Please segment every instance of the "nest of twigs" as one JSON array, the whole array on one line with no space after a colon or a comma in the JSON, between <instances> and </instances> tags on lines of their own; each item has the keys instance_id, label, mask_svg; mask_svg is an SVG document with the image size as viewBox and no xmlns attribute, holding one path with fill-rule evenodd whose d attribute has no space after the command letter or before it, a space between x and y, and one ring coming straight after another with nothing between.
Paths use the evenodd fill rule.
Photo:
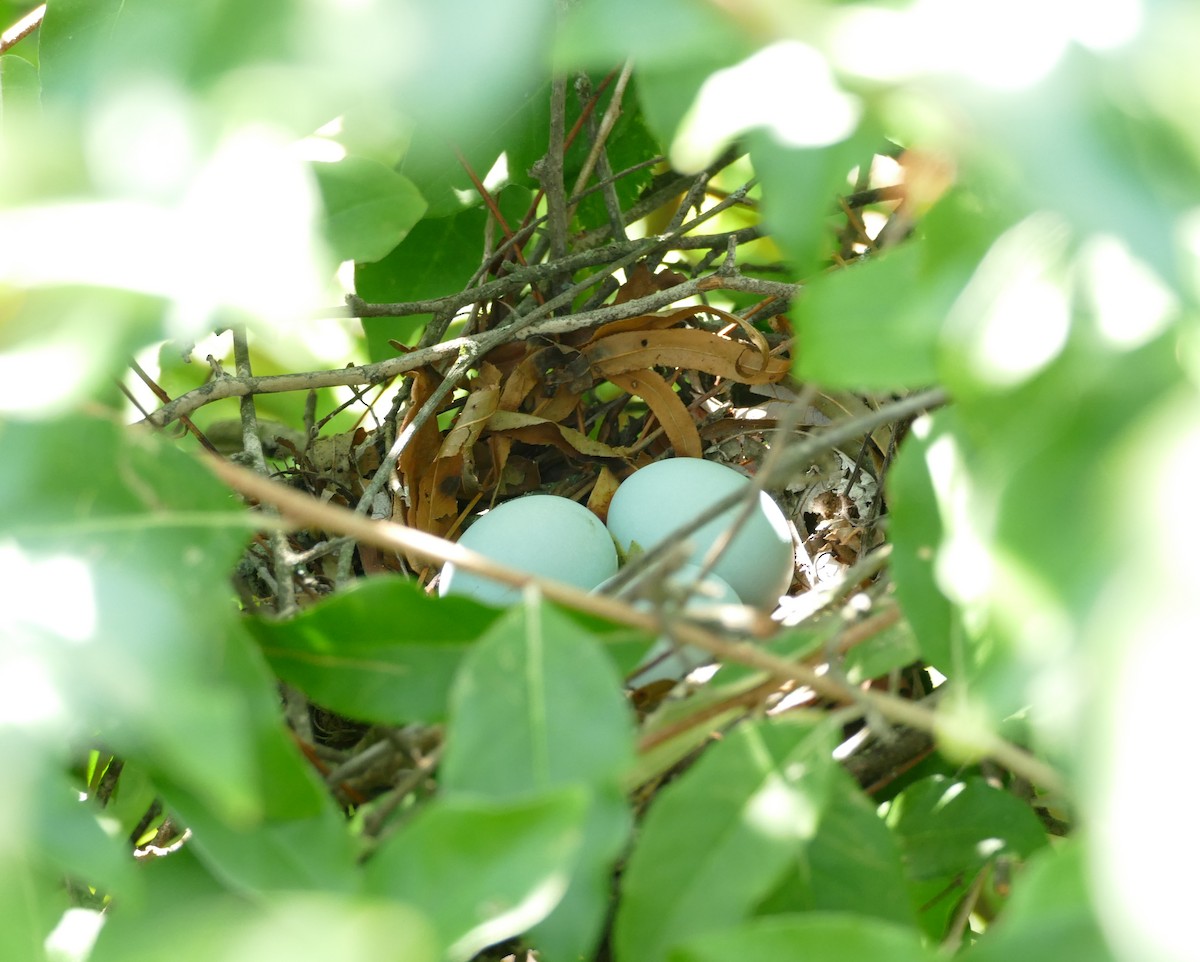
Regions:
<instances>
[{"instance_id":1,"label":"nest of twigs","mask_svg":"<svg viewBox=\"0 0 1200 962\"><path fill-rule=\"evenodd\" d=\"M602 519L616 486L631 472L660 457L712 459L751 476L770 468L770 489L795 528L796 567L791 589L772 618L779 628L824 615L839 621L826 661L898 621L880 559L886 532L885 474L899 438L918 406L888 409L897 399L827 392L792 379L796 344L786 311L801 285L786 282L783 264L765 259L753 182L719 187L723 172L737 157L732 151L699 176L658 175L624 211L611 204L609 227L570 235L553 210L565 200L547 191L547 214L510 229L496 211L484 238L482 265L468 289L416 304L371 304L351 296L350 311L361 318L433 315L419 344L377 364L291 376L254 379L246 365L195 400L184 396L151 417L163 424L218 396L339 384L382 385L392 394L389 413L344 435L266 438L267 454L250 444L242 456L318 498L452 540L480 510L528 492L555 493L584 503ZM432 787L441 738L437 727L382 729L339 716L285 688L289 722L341 802L351 809L386 793L387 803L374 808L367 831L379 831L395 808ZM380 572L401 573L433 589L439 572L425 555L386 551L310 529L254 544L237 577L246 603L284 615L357 577ZM864 178L827 215L840 218L830 256L831 269L874 250L880 237L906 232L902 184L874 185ZM866 786L878 782L930 748L923 736L864 747L855 773ZM741 696L745 713L827 703L827 695L779 678ZM645 718L666 698L686 697L687 688L629 692ZM869 685L925 690L923 676L894 671ZM627 227L656 212L666 222L650 236L634 237ZM854 609L840 604L852 593L870 601Z\"/></svg>"}]
</instances>

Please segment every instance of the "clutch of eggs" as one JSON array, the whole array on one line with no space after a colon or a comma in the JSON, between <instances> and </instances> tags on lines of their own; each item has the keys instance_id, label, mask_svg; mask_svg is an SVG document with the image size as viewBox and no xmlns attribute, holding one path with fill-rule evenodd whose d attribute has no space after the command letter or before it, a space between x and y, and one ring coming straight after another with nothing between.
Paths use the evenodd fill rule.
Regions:
<instances>
[{"instance_id":1,"label":"clutch of eggs","mask_svg":"<svg viewBox=\"0 0 1200 962\"><path fill-rule=\"evenodd\" d=\"M459 539L459 543L511 568L592 591L616 572L618 565L617 547L626 557L635 544L648 551L724 497L751 484L747 478L724 465L693 458L675 458L656 462L635 472L617 488L610 505L607 528L591 511L571 499L550 495L528 495L507 501L479 516ZM744 604L773 609L790 584L794 571L794 554L788 524L778 505L766 493L760 493L754 511L720 556L712 571ZM485 603L504 606L519 599L519 590L447 564L439 582L439 594L467 595ZM731 508L690 535L691 563L699 565L737 516L739 508Z\"/></svg>"}]
</instances>

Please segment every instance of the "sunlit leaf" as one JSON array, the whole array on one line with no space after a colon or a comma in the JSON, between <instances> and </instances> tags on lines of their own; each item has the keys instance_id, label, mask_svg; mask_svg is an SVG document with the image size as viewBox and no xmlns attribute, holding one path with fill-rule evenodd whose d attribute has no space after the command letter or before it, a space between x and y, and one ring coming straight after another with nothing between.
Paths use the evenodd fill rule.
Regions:
<instances>
[{"instance_id":1,"label":"sunlit leaf","mask_svg":"<svg viewBox=\"0 0 1200 962\"><path fill-rule=\"evenodd\" d=\"M667 958L671 947L685 940L740 921L786 871L799 849L814 836L828 796L829 731L788 723L741 725L705 753L696 766L660 792L646 817L624 873L614 932L617 958L650 962Z\"/></svg>"},{"instance_id":2,"label":"sunlit leaf","mask_svg":"<svg viewBox=\"0 0 1200 962\"><path fill-rule=\"evenodd\" d=\"M1022 873L1012 880L1013 893L1004 910L983 939L962 956L971 962L1004 962L1020 958L1026 962L1053 962L1068 956L1098 962L1108 962L1114 958L1091 902L1084 848L1077 842L1068 842L1065 846L1043 850L1032 857Z\"/></svg>"},{"instance_id":3,"label":"sunlit leaf","mask_svg":"<svg viewBox=\"0 0 1200 962\"><path fill-rule=\"evenodd\" d=\"M924 947L912 931L881 921L852 914L815 913L758 919L740 926L706 934L704 938L689 942L669 954L670 962L723 962L731 958L769 959L773 962L859 962L870 959L885 959L889 962L932 962L939 956Z\"/></svg>"},{"instance_id":4,"label":"sunlit leaf","mask_svg":"<svg viewBox=\"0 0 1200 962\"><path fill-rule=\"evenodd\" d=\"M12 719L31 726L63 725L102 733L107 748L148 764L158 780L204 800L218 818L244 823L269 812L286 818L328 810L329 803L282 732L273 685L240 631L226 578L247 537L248 516L225 489L193 460L152 437L128 431L106 420L67 422L0 425L0 437L9 456L0 472L0 530L9 542L0 552L4 580L20 600L5 611L16 645L7 649L9 678L41 679L15 689L4 705Z\"/></svg>"},{"instance_id":5,"label":"sunlit leaf","mask_svg":"<svg viewBox=\"0 0 1200 962\"><path fill-rule=\"evenodd\" d=\"M817 280L816 275L828 262L834 246L832 227L837 212L837 197L847 192L850 171L881 146L866 133L861 133L826 147L789 147L766 131L755 131L747 137L754 168L763 183L763 214L773 236L785 250L798 277ZM824 327L828 332L844 331L848 320L828 315Z\"/></svg>"},{"instance_id":6,"label":"sunlit leaf","mask_svg":"<svg viewBox=\"0 0 1200 962\"><path fill-rule=\"evenodd\" d=\"M377 162L355 157L348 157L335 163L313 165L325 204L327 238L337 259L367 262L381 258L394 248L420 219L426 208L425 202L413 184L403 176Z\"/></svg>"},{"instance_id":7,"label":"sunlit leaf","mask_svg":"<svg viewBox=\"0 0 1200 962\"><path fill-rule=\"evenodd\" d=\"M914 785L893 799L887 820L900 842L907 874L915 880L972 875L991 859L1001 856L1026 857L1047 844L1045 830L1028 805L1007 792L991 786L978 777L961 782L934 776Z\"/></svg>"},{"instance_id":8,"label":"sunlit leaf","mask_svg":"<svg viewBox=\"0 0 1200 962\"><path fill-rule=\"evenodd\" d=\"M954 615L950 603L937 584L934 563L943 538L943 529L930 470L940 464L931 453L937 438L952 427L956 416L953 412L938 412L916 427L900 450L887 475L887 490L890 521L894 532L892 566L898 599L913 630L922 655L944 673L955 676L966 667L955 645L961 643L961 636L956 634Z\"/></svg>"},{"instance_id":9,"label":"sunlit leaf","mask_svg":"<svg viewBox=\"0 0 1200 962\"><path fill-rule=\"evenodd\" d=\"M488 215L482 208L474 207L452 216L420 221L391 253L376 262L356 266L355 281L357 294L369 303L389 303L425 299L449 295L461 289L479 264L483 248L483 230ZM395 356L396 350L388 344L389 338L407 342L429 317L423 315L415 317L393 318L366 318L363 322L372 359Z\"/></svg>"},{"instance_id":10,"label":"sunlit leaf","mask_svg":"<svg viewBox=\"0 0 1200 962\"><path fill-rule=\"evenodd\" d=\"M562 898L582 841L588 799L581 787L542 793L524 801L504 803L460 796L436 800L375 853L365 868L368 891L388 896L422 909L434 923L446 958L466 960L488 945L516 935L544 918Z\"/></svg>"},{"instance_id":11,"label":"sunlit leaf","mask_svg":"<svg viewBox=\"0 0 1200 962\"><path fill-rule=\"evenodd\" d=\"M844 668L848 679L855 684L878 678L912 663L918 659L920 651L908 622L901 621L857 645L846 654Z\"/></svg>"},{"instance_id":12,"label":"sunlit leaf","mask_svg":"<svg viewBox=\"0 0 1200 962\"><path fill-rule=\"evenodd\" d=\"M759 915L777 915L789 912L855 912L894 923L914 925L914 912L906 891L904 873L898 844L872 803L844 772L837 771L832 782L832 792L814 837L798 854L793 868L780 885L758 907Z\"/></svg>"},{"instance_id":13,"label":"sunlit leaf","mask_svg":"<svg viewBox=\"0 0 1200 962\"><path fill-rule=\"evenodd\" d=\"M138 926L114 926L113 931L101 933L94 962L157 962L162 959L164 938L171 940L170 956L179 962L285 962L305 958L337 958L352 962L435 962L442 957L428 922L416 909L393 902L328 893L296 894L288 892L252 903L229 896L177 901L173 907Z\"/></svg>"},{"instance_id":14,"label":"sunlit leaf","mask_svg":"<svg viewBox=\"0 0 1200 962\"><path fill-rule=\"evenodd\" d=\"M592 952L608 908L610 868L626 840L631 821L627 805L617 788L619 776L632 760L632 720L611 662L593 637L572 620L545 605L528 602L505 615L467 656L455 684L440 782L444 791L501 799L524 797L547 788L574 785L586 786L591 794L580 858L560 906L531 935L532 940L553 957L571 957Z\"/></svg>"},{"instance_id":15,"label":"sunlit leaf","mask_svg":"<svg viewBox=\"0 0 1200 962\"><path fill-rule=\"evenodd\" d=\"M805 349L797 354L798 374L829 386L857 389L887 389L922 386L936 381L935 347L949 301L938 302L936 289L931 289L921 270L922 252L914 245L870 257L867 261L815 278L807 287L793 317Z\"/></svg>"}]
</instances>

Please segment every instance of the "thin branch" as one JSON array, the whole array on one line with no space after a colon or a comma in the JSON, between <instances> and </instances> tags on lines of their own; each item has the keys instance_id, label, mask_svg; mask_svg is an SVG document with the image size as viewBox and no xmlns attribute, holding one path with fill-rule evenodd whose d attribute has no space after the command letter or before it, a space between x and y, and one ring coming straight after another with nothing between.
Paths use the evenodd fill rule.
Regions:
<instances>
[{"instance_id":1,"label":"thin branch","mask_svg":"<svg viewBox=\"0 0 1200 962\"><path fill-rule=\"evenodd\" d=\"M369 520L345 508L326 503L233 464L206 456L203 462L229 486L260 503L271 504L294 523L347 535L389 551L410 552L436 564L453 563L458 567L511 586L537 590L548 599L603 618L655 632L667 629L664 619L654 612L644 612L613 598L592 594L575 587L510 569L456 543L393 522ZM860 691L806 665L790 662L747 642L730 642L698 626L672 621L670 628L681 643L694 645L722 659L742 663L784 679L792 678L830 700L848 704L863 703L891 721L936 734L942 729L941 719L927 708L883 692ZM960 741L1038 786L1057 792L1065 790L1065 782L1055 768L990 732L979 731L968 734L956 733ZM836 429L824 433L837 438ZM827 446L840 442L827 440Z\"/></svg>"},{"instance_id":2,"label":"thin branch","mask_svg":"<svg viewBox=\"0 0 1200 962\"><path fill-rule=\"evenodd\" d=\"M538 174L546 199L551 261L559 261L566 255L568 214L564 180L565 114L566 80L560 75L554 79L552 86L548 150L539 167Z\"/></svg>"},{"instance_id":3,"label":"thin branch","mask_svg":"<svg viewBox=\"0 0 1200 962\"><path fill-rule=\"evenodd\" d=\"M40 26L46 13L46 4L41 4L20 19L0 35L0 55L6 53Z\"/></svg>"},{"instance_id":4,"label":"thin branch","mask_svg":"<svg viewBox=\"0 0 1200 962\"><path fill-rule=\"evenodd\" d=\"M541 282L558 273L574 273L583 268L601 265L643 248L647 241L639 239L611 244L569 254L559 262L536 264L514 270L496 280L452 294L426 300L392 303L369 303L354 295L347 295L347 308L327 308L313 316L402 317L424 314L452 314L469 305L491 300L519 292L527 286ZM726 247L731 238L739 245L763 236L759 227L747 227L729 233L679 236L671 240L671 250L695 250Z\"/></svg>"},{"instance_id":5,"label":"thin branch","mask_svg":"<svg viewBox=\"0 0 1200 962\"><path fill-rule=\"evenodd\" d=\"M272 564L276 587L276 612L283 617L291 615L296 609L295 585L288 541L284 532L276 530L269 534L272 557ZM247 395L241 398L240 407L243 452L259 473L265 477L269 474L258 427L256 408L253 396ZM233 325L232 335L237 377L252 377L252 371L245 326Z\"/></svg>"},{"instance_id":6,"label":"thin branch","mask_svg":"<svg viewBox=\"0 0 1200 962\"><path fill-rule=\"evenodd\" d=\"M545 305L518 319L519 323L467 337L448 340L383 361L339 369L245 378L226 376L212 380L164 405L147 420L159 428L212 402L229 397L308 390L336 386L378 384L427 365L437 366L465 351L490 350L507 340L522 340L538 336L567 333L616 320L652 312L697 294L721 290L747 292L762 296L789 299L799 291L801 286L734 275L711 275L620 304L610 305L590 311L532 322L554 310L591 284L598 283L608 274L599 272ZM659 242L655 237L609 265L614 271L633 263Z\"/></svg>"},{"instance_id":7,"label":"thin branch","mask_svg":"<svg viewBox=\"0 0 1200 962\"><path fill-rule=\"evenodd\" d=\"M592 140L592 146L571 192L573 198L568 211L568 220L572 217L580 201L581 192L595 169L608 184L604 191L605 202L614 236L625 239L625 226L612 178L605 147L608 137L620 116L623 97L632 72L632 62L627 60L616 82L610 104L598 125L591 115L588 119L588 125ZM591 88L586 74L580 78L585 91Z\"/></svg>"}]
</instances>

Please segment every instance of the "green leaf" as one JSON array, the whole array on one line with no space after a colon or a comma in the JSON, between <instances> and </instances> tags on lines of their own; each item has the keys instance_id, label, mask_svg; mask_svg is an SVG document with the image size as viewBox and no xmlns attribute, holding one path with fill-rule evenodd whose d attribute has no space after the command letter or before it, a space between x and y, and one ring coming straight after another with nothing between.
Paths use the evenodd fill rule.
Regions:
<instances>
[{"instance_id":1,"label":"green leaf","mask_svg":"<svg viewBox=\"0 0 1200 962\"><path fill-rule=\"evenodd\" d=\"M205 0L173 6L168 10L154 0L58 0L49 6L40 31L39 53L44 88L49 95L71 101L102 97L133 75L144 83L148 76L157 75L195 83L259 60L280 60L290 51L290 31L304 27L303 13L282 0L266 0L250 12L231 0ZM265 84L274 97L279 95L278 85Z\"/></svg>"},{"instance_id":2,"label":"green leaf","mask_svg":"<svg viewBox=\"0 0 1200 962\"><path fill-rule=\"evenodd\" d=\"M952 430L958 415L952 411L940 411L921 419L901 446L887 474L887 498L892 548L891 568L898 600L913 631L923 657L947 676L959 678L964 667L962 654L954 648L962 639L955 629L956 616L949 600L937 585L934 564L944 536L937 496L931 475L932 455L939 437Z\"/></svg>"},{"instance_id":3,"label":"green leaf","mask_svg":"<svg viewBox=\"0 0 1200 962\"><path fill-rule=\"evenodd\" d=\"M45 772L39 785L30 793L36 801L28 829L31 837L27 843L45 867L75 881L95 887L104 892L136 899L141 883L129 854L125 838L103 828L101 808L94 800L80 800L78 788L60 773ZM7 778L12 779L11 769Z\"/></svg>"},{"instance_id":4,"label":"green leaf","mask_svg":"<svg viewBox=\"0 0 1200 962\"><path fill-rule=\"evenodd\" d=\"M445 716L449 687L465 651L493 621L497 612L459 598L431 599L414 583L398 578L380 577L361 580L335 595L309 607L288 622L254 618L247 623L274 672L307 693L316 703L355 719L392 724L419 719L439 719Z\"/></svg>"},{"instance_id":5,"label":"green leaf","mask_svg":"<svg viewBox=\"0 0 1200 962\"><path fill-rule=\"evenodd\" d=\"M557 39L557 55L563 62L606 68L629 57L648 68L689 62L706 51L725 49L738 39L729 19L719 8L691 3L686 0L659 0L651 6L632 0L585 0L574 5Z\"/></svg>"},{"instance_id":6,"label":"green leaf","mask_svg":"<svg viewBox=\"0 0 1200 962\"><path fill-rule=\"evenodd\" d=\"M654 962L666 958L671 947L689 938L739 922L781 877L800 848L814 836L826 802L832 743L830 731L787 722L759 723L740 725L703 755L692 769L661 791L649 810L624 873L613 935L617 958L623 962Z\"/></svg>"},{"instance_id":7,"label":"green leaf","mask_svg":"<svg viewBox=\"0 0 1200 962\"><path fill-rule=\"evenodd\" d=\"M454 687L447 746L439 774L445 791L482 793L496 798L515 797L565 785L614 783L633 758L632 719L615 669L595 639L570 618L545 605L531 601L513 608L496 622L464 662Z\"/></svg>"},{"instance_id":8,"label":"green leaf","mask_svg":"<svg viewBox=\"0 0 1200 962\"><path fill-rule=\"evenodd\" d=\"M817 914L758 919L734 928L709 933L684 945L670 954L670 962L727 962L732 959L770 960L774 962L866 962L870 960L886 960L890 962L932 962L939 957L933 952L924 948L912 930L855 914Z\"/></svg>"},{"instance_id":9,"label":"green leaf","mask_svg":"<svg viewBox=\"0 0 1200 962\"><path fill-rule=\"evenodd\" d=\"M357 888L359 880L355 858L356 854L344 818L332 810L313 818L263 821L243 826L230 825L212 817L206 807L178 793L167 793L168 802L177 815L193 832L188 844L201 862L228 890L249 895L306 890L349 893Z\"/></svg>"},{"instance_id":10,"label":"green leaf","mask_svg":"<svg viewBox=\"0 0 1200 962\"><path fill-rule=\"evenodd\" d=\"M469 136L448 139L435 128L417 127L399 165L399 170L413 181L429 204L428 217L440 218L457 214L468 208L479 208L484 202L470 174L483 182L498 159L505 157L509 185L536 186L538 182L529 172L546 151L551 93L549 83L539 83L500 111L491 114L472 129Z\"/></svg>"},{"instance_id":11,"label":"green leaf","mask_svg":"<svg viewBox=\"0 0 1200 962\"><path fill-rule=\"evenodd\" d=\"M882 140L864 130L839 143L819 148L801 148L785 146L766 130L750 132L747 139L755 172L761 179L763 216L772 236L787 253L793 273L799 277L812 279L804 297L796 305L801 307L810 287L821 283L818 272L826 267L834 247L832 223L837 210L837 197L847 192L848 177L854 166L869 158ZM825 318L826 330L837 331L846 322L831 314ZM862 345L854 341L856 357Z\"/></svg>"},{"instance_id":12,"label":"green leaf","mask_svg":"<svg viewBox=\"0 0 1200 962\"><path fill-rule=\"evenodd\" d=\"M478 795L501 800L523 797L546 789L572 785L587 787L590 796L583 846L568 889L559 908L529 936L548 958L572 958L591 955L607 912L611 867L626 841L631 822L627 804L618 788L619 777L633 760L633 724L618 675L598 641L575 620L546 605L528 601L505 614L466 657L454 686L440 784L444 792Z\"/></svg>"},{"instance_id":13,"label":"green leaf","mask_svg":"<svg viewBox=\"0 0 1200 962\"><path fill-rule=\"evenodd\" d=\"M484 229L488 214L476 206L452 216L420 221L394 250L381 260L356 266L355 287L357 294L367 303L392 303L426 299L450 295L463 290L482 258ZM414 317L363 319L371 360L395 356L396 351L387 343L389 339L407 341L423 326L428 315Z\"/></svg>"},{"instance_id":14,"label":"green leaf","mask_svg":"<svg viewBox=\"0 0 1200 962\"><path fill-rule=\"evenodd\" d=\"M72 725L101 733L113 751L155 761L158 771L189 786L231 819L250 818L261 806L253 748L261 709L276 701L265 674L247 688L227 675L225 646L237 644L227 577L247 538L248 515L207 471L198 471L194 461L149 436L125 430L107 420L74 419L36 424L0 423L0 440L7 454L0 472L0 534L11 541L3 557L6 586L23 601L10 612L18 631L11 657L32 659L55 695L42 694L25 712L28 722L66 723L54 710L70 704Z\"/></svg>"},{"instance_id":15,"label":"green leaf","mask_svg":"<svg viewBox=\"0 0 1200 962\"><path fill-rule=\"evenodd\" d=\"M1000 916L977 943L962 956L965 962L1006 962L1016 958L1026 962L1055 962L1069 958L1086 959L1090 962L1113 962L1116 956L1108 945L1092 904L1087 867L1082 844L1072 839L1057 847L1045 849L1035 854L1014 881L1012 894Z\"/></svg>"},{"instance_id":16,"label":"green leaf","mask_svg":"<svg viewBox=\"0 0 1200 962\"><path fill-rule=\"evenodd\" d=\"M778 915L790 912L848 912L915 927L915 914L907 894L906 881L897 841L870 801L844 770L832 771L832 791L815 835L799 852L793 869L776 890L757 907L758 915Z\"/></svg>"},{"instance_id":17,"label":"green leaf","mask_svg":"<svg viewBox=\"0 0 1200 962\"><path fill-rule=\"evenodd\" d=\"M0 858L0 895L6 908L4 925L0 927L0 958L41 962L45 957L43 945L46 938L68 906L61 879L32 865L29 858L6 852Z\"/></svg>"},{"instance_id":18,"label":"green leaf","mask_svg":"<svg viewBox=\"0 0 1200 962\"><path fill-rule=\"evenodd\" d=\"M549 962L592 957L603 934L611 906L613 868L628 842L633 822L627 797L619 789L610 785L601 784L591 788L580 849L566 889L560 901L545 918L530 929L524 938L538 948L539 957Z\"/></svg>"},{"instance_id":19,"label":"green leaf","mask_svg":"<svg viewBox=\"0 0 1200 962\"><path fill-rule=\"evenodd\" d=\"M977 777L959 781L935 776L911 786L893 800L886 820L900 842L907 875L917 882L957 876L971 877L990 861L1001 856L1024 858L1047 844L1046 833L1035 814L1025 802Z\"/></svg>"},{"instance_id":20,"label":"green leaf","mask_svg":"<svg viewBox=\"0 0 1200 962\"><path fill-rule=\"evenodd\" d=\"M853 647L844 658L844 670L849 681L855 685L884 675L910 664L919 658L920 652L910 625L903 620Z\"/></svg>"},{"instance_id":21,"label":"green leaf","mask_svg":"<svg viewBox=\"0 0 1200 962\"><path fill-rule=\"evenodd\" d=\"M922 254L918 244L910 244L814 278L806 288L792 316L803 350L797 353L797 376L837 388L890 390L927 385L936 381L935 348L949 299L938 298L921 271Z\"/></svg>"},{"instance_id":22,"label":"green leaf","mask_svg":"<svg viewBox=\"0 0 1200 962\"><path fill-rule=\"evenodd\" d=\"M407 178L378 162L357 157L348 157L335 163L318 163L313 166L325 205L327 239L337 260L373 261L382 258L398 244L421 218L427 206L416 187Z\"/></svg>"},{"instance_id":23,"label":"green leaf","mask_svg":"<svg viewBox=\"0 0 1200 962\"><path fill-rule=\"evenodd\" d=\"M338 959L347 962L437 962L442 959L428 921L410 906L334 893L290 893L251 902L226 896L176 900L168 909L150 918L137 918L138 925L115 924L102 930L92 962L160 962L164 957L164 939L169 939L172 962L288 962L304 959Z\"/></svg>"},{"instance_id":24,"label":"green leaf","mask_svg":"<svg viewBox=\"0 0 1200 962\"><path fill-rule=\"evenodd\" d=\"M40 109L40 84L37 68L23 57L12 54L0 55L0 130L4 129L11 123L13 115L35 116Z\"/></svg>"},{"instance_id":25,"label":"green leaf","mask_svg":"<svg viewBox=\"0 0 1200 962\"><path fill-rule=\"evenodd\" d=\"M94 401L118 403L119 394L113 383L113 373L130 355L161 334L165 305L162 299L114 289L71 287L39 287L22 292L19 297L6 297L4 323L0 327L0 349L5 361L4 376L0 383L0 417L9 414L18 417L54 417L76 410L79 405ZM41 358L53 357L59 378L49 383L41 374Z\"/></svg>"},{"instance_id":26,"label":"green leaf","mask_svg":"<svg viewBox=\"0 0 1200 962\"><path fill-rule=\"evenodd\" d=\"M587 793L581 788L559 789L525 801L506 803L459 796L436 799L383 846L365 866L368 891L394 898L422 909L434 923L446 958L466 960L486 946L519 934L546 917L562 897L582 844L587 808Z\"/></svg>"},{"instance_id":27,"label":"green leaf","mask_svg":"<svg viewBox=\"0 0 1200 962\"><path fill-rule=\"evenodd\" d=\"M1156 265L1175 285L1180 283L1171 233L1161 228L1172 219L1178 206L1196 204L1196 156L1194 150L1168 151L1165 144L1155 144L1154 118L1146 110L1129 105L1123 98L1102 95L1121 75L1116 60L1111 64L1073 49L1051 76L1035 90L988 98L984 103L968 95L964 106L981 119L980 133L1020 171L1017 187L1024 193L1023 207L1062 211L1082 233L1108 233L1122 237L1145 262ZM1164 157L1172 157L1173 191L1164 191ZM1184 196L1172 196L1182 184L1187 184ZM1057 158L1053 165L1042 162L1047 155ZM1107 199L1103 205L1092 203L1099 195Z\"/></svg>"}]
</instances>

